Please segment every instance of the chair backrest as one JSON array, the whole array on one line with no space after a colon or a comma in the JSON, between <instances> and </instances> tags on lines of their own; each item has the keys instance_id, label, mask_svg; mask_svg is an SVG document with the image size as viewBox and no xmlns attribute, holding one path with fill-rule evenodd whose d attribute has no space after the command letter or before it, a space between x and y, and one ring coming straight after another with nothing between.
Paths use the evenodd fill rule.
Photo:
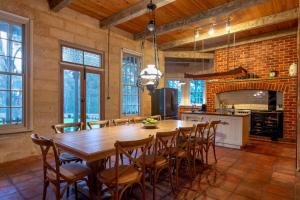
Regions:
<instances>
[{"instance_id":1,"label":"chair backrest","mask_svg":"<svg viewBox=\"0 0 300 200\"><path fill-rule=\"evenodd\" d=\"M81 122L77 122L79 123L65 123L53 125L52 128L54 129L55 133L64 133L66 128L70 128L72 130L66 132L75 131L83 130L83 123Z\"/></svg>"},{"instance_id":2,"label":"chair backrest","mask_svg":"<svg viewBox=\"0 0 300 200\"><path fill-rule=\"evenodd\" d=\"M203 137L205 137L209 140L215 140L216 134L216 130L219 123L220 125L221 121L219 120L217 121L213 121L209 122L209 124L207 130L205 132L206 135Z\"/></svg>"},{"instance_id":3,"label":"chair backrest","mask_svg":"<svg viewBox=\"0 0 300 200\"><path fill-rule=\"evenodd\" d=\"M174 147L176 147L176 142L179 130L177 129L174 131L162 132L158 132L156 133L156 137L154 149L154 164L156 161L156 155L165 156L170 156L172 152L171 152Z\"/></svg>"},{"instance_id":4,"label":"chair backrest","mask_svg":"<svg viewBox=\"0 0 300 200\"><path fill-rule=\"evenodd\" d=\"M43 165L44 176L46 176L48 170L54 172L52 173L56 174L56 180L59 181L60 179L60 167L59 169L60 163L57 149L53 141L53 140L45 138L46 137L41 137L36 134L32 134L31 137L32 140L34 144L38 145L40 148L42 153L42 157ZM52 165L49 161L49 157L52 157L52 155L49 155L52 150L54 158L55 164L56 165Z\"/></svg>"},{"instance_id":5,"label":"chair backrest","mask_svg":"<svg viewBox=\"0 0 300 200\"><path fill-rule=\"evenodd\" d=\"M197 124L196 127L195 136L194 134L195 138L203 139L205 131L208 127L209 123L210 122L201 122Z\"/></svg>"},{"instance_id":6,"label":"chair backrest","mask_svg":"<svg viewBox=\"0 0 300 200\"><path fill-rule=\"evenodd\" d=\"M131 123L129 122L131 121L127 118L123 118L125 119L113 119L112 121L115 126L123 125Z\"/></svg>"},{"instance_id":7,"label":"chair backrest","mask_svg":"<svg viewBox=\"0 0 300 200\"><path fill-rule=\"evenodd\" d=\"M154 115L152 116L148 117L154 119L160 121L161 121L161 115Z\"/></svg>"},{"instance_id":8,"label":"chair backrest","mask_svg":"<svg viewBox=\"0 0 300 200\"><path fill-rule=\"evenodd\" d=\"M141 116L137 117L134 117L133 120L134 123L142 123L145 119L146 121L147 117Z\"/></svg>"},{"instance_id":9,"label":"chair backrest","mask_svg":"<svg viewBox=\"0 0 300 200\"><path fill-rule=\"evenodd\" d=\"M108 127L109 125L109 120L99 120L97 121L91 121L87 123L90 129L93 129L93 126L98 126L99 128Z\"/></svg>"},{"instance_id":10,"label":"chair backrest","mask_svg":"<svg viewBox=\"0 0 300 200\"><path fill-rule=\"evenodd\" d=\"M177 145L179 148L188 149L190 145L191 138L193 134L193 132L194 134L196 130L196 126L195 124L191 127L180 127L179 130L177 140Z\"/></svg>"},{"instance_id":11,"label":"chair backrest","mask_svg":"<svg viewBox=\"0 0 300 200\"><path fill-rule=\"evenodd\" d=\"M118 183L118 179L122 174L126 174L131 167L135 167L138 171L142 172L142 173L144 177L145 165L145 158L148 150L154 138L153 136L150 136L144 139L129 141L116 141L115 146L116 152L115 167L116 179L116 183ZM126 165L125 169L122 170L122 172L119 172L118 168L120 164L120 157L121 153L123 158L127 158L130 164L131 165ZM133 156L130 152L138 151L139 149L141 150L141 154L137 157L133 157Z\"/></svg>"}]
</instances>

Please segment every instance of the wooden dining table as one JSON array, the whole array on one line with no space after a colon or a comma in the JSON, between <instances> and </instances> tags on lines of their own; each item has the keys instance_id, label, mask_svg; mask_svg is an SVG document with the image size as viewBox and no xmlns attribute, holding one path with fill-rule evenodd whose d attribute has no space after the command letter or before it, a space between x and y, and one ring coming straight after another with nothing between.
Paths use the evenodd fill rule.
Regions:
<instances>
[{"instance_id":1,"label":"wooden dining table","mask_svg":"<svg viewBox=\"0 0 300 200\"><path fill-rule=\"evenodd\" d=\"M170 131L180 127L191 127L198 122L193 121L171 120L163 120L158 123L157 128L153 129L148 129L144 128L142 123L135 124L131 124L119 126L114 126L102 128L72 132L60 134L56 134L53 139L58 148L69 153L76 156L85 161L87 165L91 171L89 178L90 182L89 188L92 199L96 198L97 194L97 175L100 171L104 169L104 163L106 158L115 154L115 150L114 145L116 141L126 141L143 139L151 135L155 135L157 132Z\"/></svg>"}]
</instances>

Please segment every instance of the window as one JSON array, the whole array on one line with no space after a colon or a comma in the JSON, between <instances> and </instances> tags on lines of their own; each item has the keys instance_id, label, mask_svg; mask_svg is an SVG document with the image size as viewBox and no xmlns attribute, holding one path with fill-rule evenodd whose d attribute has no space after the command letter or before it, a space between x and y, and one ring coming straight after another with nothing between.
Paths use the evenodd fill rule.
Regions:
<instances>
[{"instance_id":1,"label":"window","mask_svg":"<svg viewBox=\"0 0 300 200\"><path fill-rule=\"evenodd\" d=\"M181 104L182 102L182 90L181 85L182 85L180 80L168 80L167 83L167 87L169 88L173 88L178 90L178 104Z\"/></svg>"},{"instance_id":2,"label":"window","mask_svg":"<svg viewBox=\"0 0 300 200\"><path fill-rule=\"evenodd\" d=\"M79 122L88 123L86 122L103 119L104 114L103 104L103 94L104 88L103 77L104 73L102 66L102 54L95 51L88 51L83 48L74 48L69 45L66 47L63 43L62 48L61 62L62 70L62 85L63 94L62 99L63 103L62 116L62 120L64 123Z\"/></svg>"},{"instance_id":3,"label":"window","mask_svg":"<svg viewBox=\"0 0 300 200\"><path fill-rule=\"evenodd\" d=\"M98 68L102 67L102 58L101 54L87 51L79 49L66 46L63 46L62 49L62 61L64 62L76 64L86 66L94 67L98 67Z\"/></svg>"},{"instance_id":4,"label":"window","mask_svg":"<svg viewBox=\"0 0 300 200\"><path fill-rule=\"evenodd\" d=\"M28 61L29 50L28 46L29 34L28 32L29 20L25 18L16 16L6 12L0 11L0 125L1 133L24 131L30 128L29 109L29 80L28 76L30 71Z\"/></svg>"},{"instance_id":5,"label":"window","mask_svg":"<svg viewBox=\"0 0 300 200\"><path fill-rule=\"evenodd\" d=\"M190 83L190 103L193 104L203 104L204 101L205 83L203 80L191 80Z\"/></svg>"},{"instance_id":6,"label":"window","mask_svg":"<svg viewBox=\"0 0 300 200\"><path fill-rule=\"evenodd\" d=\"M137 82L140 65L140 57L135 55L130 54L123 52L122 71L122 115L136 115L140 113L140 91L138 87L137 86Z\"/></svg>"}]
</instances>

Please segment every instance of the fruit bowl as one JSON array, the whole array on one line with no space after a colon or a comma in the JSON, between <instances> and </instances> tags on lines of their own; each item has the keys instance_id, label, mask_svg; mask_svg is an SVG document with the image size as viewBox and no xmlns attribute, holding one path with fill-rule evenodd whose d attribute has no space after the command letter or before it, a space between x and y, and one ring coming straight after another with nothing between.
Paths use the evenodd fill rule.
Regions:
<instances>
[{"instance_id":1,"label":"fruit bowl","mask_svg":"<svg viewBox=\"0 0 300 200\"><path fill-rule=\"evenodd\" d=\"M143 127L148 129L152 129L157 128L158 122L159 121L151 118L147 118L147 119L143 121Z\"/></svg>"}]
</instances>

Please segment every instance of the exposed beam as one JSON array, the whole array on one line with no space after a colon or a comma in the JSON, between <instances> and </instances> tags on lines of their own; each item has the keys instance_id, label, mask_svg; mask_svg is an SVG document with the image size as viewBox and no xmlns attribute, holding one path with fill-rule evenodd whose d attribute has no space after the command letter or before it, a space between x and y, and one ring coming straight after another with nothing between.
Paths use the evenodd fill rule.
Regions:
<instances>
[{"instance_id":1,"label":"exposed beam","mask_svg":"<svg viewBox=\"0 0 300 200\"><path fill-rule=\"evenodd\" d=\"M246 22L235 25L231 25L231 33L235 33L245 31L262 27L270 25L297 19L298 17L298 9L294 9L280 13L260 18ZM207 33L200 34L199 37L196 38L193 36L182 39L169 42L159 45L160 49L164 50L172 48L194 42L218 37L226 35L227 33L225 29L221 30L217 30L214 35L210 35Z\"/></svg>"},{"instance_id":2,"label":"exposed beam","mask_svg":"<svg viewBox=\"0 0 300 200\"><path fill-rule=\"evenodd\" d=\"M126 9L122 10L121 11L106 18L101 21L100 22L100 27L103 28L108 28L108 27L117 25L125 22L142 15L147 13L148 12L147 7L148 2L149 4L149 0L144 0ZM162 7L166 5L176 1L177 0L153 0L153 3L156 4L157 8Z\"/></svg>"},{"instance_id":3,"label":"exposed beam","mask_svg":"<svg viewBox=\"0 0 300 200\"><path fill-rule=\"evenodd\" d=\"M193 58L202 59L214 59L214 54L212 53L202 53L198 52L184 51L165 51L164 53L164 57L167 58L188 58L195 59Z\"/></svg>"},{"instance_id":4,"label":"exposed beam","mask_svg":"<svg viewBox=\"0 0 300 200\"><path fill-rule=\"evenodd\" d=\"M157 28L157 35L159 35L180 29L189 26L197 24L199 26L203 25L209 20L220 17L229 15L236 11L262 3L266 2L271 0L235 0L230 2L216 7L208 10L204 12L201 12L195 15L187 17L184 18L161 26ZM134 38L137 40L144 38L148 38L152 34L149 32L144 32L136 34Z\"/></svg>"},{"instance_id":5,"label":"exposed beam","mask_svg":"<svg viewBox=\"0 0 300 200\"><path fill-rule=\"evenodd\" d=\"M165 63L202 63L200 62L210 63L208 62L212 59L195 58L167 58L169 57L165 58Z\"/></svg>"},{"instance_id":6,"label":"exposed beam","mask_svg":"<svg viewBox=\"0 0 300 200\"><path fill-rule=\"evenodd\" d=\"M236 46L253 43L262 41L274 39L291 35L296 35L297 33L297 29L295 28L293 29L292 29L280 31L268 33L257 36L254 36L249 38L243 39L238 42L235 43L235 47ZM216 50L219 49L227 48L228 47L227 43L226 45L224 45L208 48L198 51L203 53L206 52L211 52ZM232 47L233 43L230 43L230 47Z\"/></svg>"},{"instance_id":7,"label":"exposed beam","mask_svg":"<svg viewBox=\"0 0 300 200\"><path fill-rule=\"evenodd\" d=\"M49 5L51 10L56 12L60 11L60 10L68 5L73 1L75 0L48 0Z\"/></svg>"}]
</instances>

